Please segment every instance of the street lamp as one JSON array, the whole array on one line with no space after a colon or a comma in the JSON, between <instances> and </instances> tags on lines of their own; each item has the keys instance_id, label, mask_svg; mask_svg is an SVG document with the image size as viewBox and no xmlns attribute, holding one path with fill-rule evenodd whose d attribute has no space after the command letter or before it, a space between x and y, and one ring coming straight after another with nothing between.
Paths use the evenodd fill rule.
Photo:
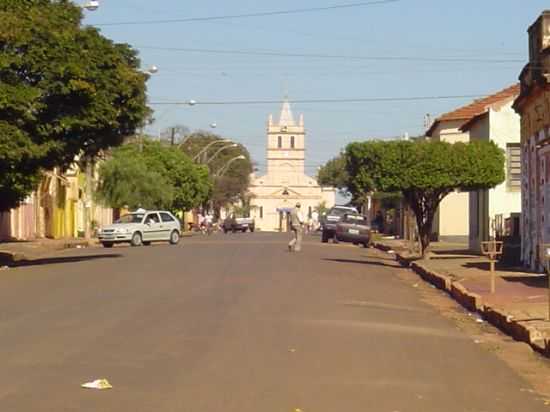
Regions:
<instances>
[{"instance_id":1,"label":"street lamp","mask_svg":"<svg viewBox=\"0 0 550 412\"><path fill-rule=\"evenodd\" d=\"M232 143L231 140L227 139L222 139L224 140L215 140L206 145L201 151L194 156L192 160L195 161L201 156L212 146L219 143Z\"/></svg>"},{"instance_id":2,"label":"street lamp","mask_svg":"<svg viewBox=\"0 0 550 412\"><path fill-rule=\"evenodd\" d=\"M100 5L98 0L89 0L81 6L79 6L83 9L90 11L95 11L99 8L99 4Z\"/></svg>"},{"instance_id":3,"label":"street lamp","mask_svg":"<svg viewBox=\"0 0 550 412\"><path fill-rule=\"evenodd\" d=\"M227 148L238 147L238 144L234 143L230 144L223 146L214 153L205 163L205 164L209 164L217 155Z\"/></svg>"},{"instance_id":4,"label":"street lamp","mask_svg":"<svg viewBox=\"0 0 550 412\"><path fill-rule=\"evenodd\" d=\"M244 160L247 158L243 155L238 155L240 156L235 157L228 161L226 165L221 168L220 169L215 175L215 177L222 177L228 170L232 163L238 160Z\"/></svg>"}]
</instances>

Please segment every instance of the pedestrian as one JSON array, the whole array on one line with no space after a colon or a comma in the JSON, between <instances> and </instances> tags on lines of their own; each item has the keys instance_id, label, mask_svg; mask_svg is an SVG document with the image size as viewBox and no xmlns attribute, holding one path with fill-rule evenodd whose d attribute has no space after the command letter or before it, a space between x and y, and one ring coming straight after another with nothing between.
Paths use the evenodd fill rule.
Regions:
<instances>
[{"instance_id":1,"label":"pedestrian","mask_svg":"<svg viewBox=\"0 0 550 412\"><path fill-rule=\"evenodd\" d=\"M290 219L292 234L292 238L288 245L289 252L293 251L297 252L301 251L302 235L302 228L304 223L304 219L301 210L301 204L298 202L292 210L290 214Z\"/></svg>"}]
</instances>

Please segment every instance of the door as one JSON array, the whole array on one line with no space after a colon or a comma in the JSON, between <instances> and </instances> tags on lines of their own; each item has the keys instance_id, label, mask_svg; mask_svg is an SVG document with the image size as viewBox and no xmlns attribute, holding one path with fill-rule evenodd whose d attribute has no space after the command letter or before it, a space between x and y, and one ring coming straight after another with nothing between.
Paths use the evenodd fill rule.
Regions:
<instances>
[{"instance_id":1,"label":"door","mask_svg":"<svg viewBox=\"0 0 550 412\"><path fill-rule=\"evenodd\" d=\"M144 221L145 223L144 229L143 240L146 241L162 240L162 225L158 213L148 213Z\"/></svg>"},{"instance_id":2,"label":"door","mask_svg":"<svg viewBox=\"0 0 550 412\"><path fill-rule=\"evenodd\" d=\"M175 219L175 218L168 213L164 212L160 212L161 224L161 236L163 240L169 240L172 230L180 228L179 227L178 223Z\"/></svg>"}]
</instances>

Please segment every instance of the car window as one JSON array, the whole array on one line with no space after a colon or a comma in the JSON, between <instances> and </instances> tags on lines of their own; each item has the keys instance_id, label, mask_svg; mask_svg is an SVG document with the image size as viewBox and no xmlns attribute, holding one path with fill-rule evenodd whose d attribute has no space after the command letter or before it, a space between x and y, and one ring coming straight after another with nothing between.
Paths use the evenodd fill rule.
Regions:
<instances>
[{"instance_id":1,"label":"car window","mask_svg":"<svg viewBox=\"0 0 550 412\"><path fill-rule=\"evenodd\" d=\"M115 223L141 223L142 220L144 216L144 214L140 213L131 213L133 214L128 214L123 216L116 221Z\"/></svg>"},{"instance_id":2,"label":"car window","mask_svg":"<svg viewBox=\"0 0 550 412\"><path fill-rule=\"evenodd\" d=\"M159 220L158 214L154 213L150 213L152 214L148 214L145 221L147 223L157 223L161 222Z\"/></svg>"},{"instance_id":3,"label":"car window","mask_svg":"<svg viewBox=\"0 0 550 412\"><path fill-rule=\"evenodd\" d=\"M362 225L366 225L367 223L367 221L365 217L360 215L347 215L345 219L346 222L348 223L352 223Z\"/></svg>"},{"instance_id":4,"label":"car window","mask_svg":"<svg viewBox=\"0 0 550 412\"><path fill-rule=\"evenodd\" d=\"M175 221L173 217L169 214L165 212L161 212L160 214L162 222L173 222Z\"/></svg>"},{"instance_id":5,"label":"car window","mask_svg":"<svg viewBox=\"0 0 550 412\"><path fill-rule=\"evenodd\" d=\"M332 210L328 213L331 215L336 216L342 216L349 212L349 210L341 209L330 209Z\"/></svg>"}]
</instances>

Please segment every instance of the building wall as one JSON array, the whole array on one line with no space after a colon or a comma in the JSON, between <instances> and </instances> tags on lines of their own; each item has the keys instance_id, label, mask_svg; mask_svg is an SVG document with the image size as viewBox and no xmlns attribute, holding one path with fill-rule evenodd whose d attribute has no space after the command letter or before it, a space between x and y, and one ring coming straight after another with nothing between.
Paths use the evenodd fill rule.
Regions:
<instances>
[{"instance_id":1,"label":"building wall","mask_svg":"<svg viewBox=\"0 0 550 412\"><path fill-rule=\"evenodd\" d=\"M470 193L470 222L469 245L473 251L481 252L481 241L487 240L493 235L491 222L500 214L505 220L513 213L519 213L521 209L521 191L508 186L508 175L506 181L492 189L480 191ZM506 153L507 143L520 143L520 118L512 107L512 100L497 109L490 108L487 113L473 124L469 131L471 140L492 140Z\"/></svg>"},{"instance_id":2,"label":"building wall","mask_svg":"<svg viewBox=\"0 0 550 412\"><path fill-rule=\"evenodd\" d=\"M438 212L438 218L434 225L439 236L443 240L448 240L467 241L469 234L469 193L454 192L448 195L441 203ZM445 141L450 143L465 142L469 142L469 133L462 132L460 128L464 122L463 120L455 120L453 121L443 121L439 123L432 133L432 137L437 140Z\"/></svg>"}]
</instances>

